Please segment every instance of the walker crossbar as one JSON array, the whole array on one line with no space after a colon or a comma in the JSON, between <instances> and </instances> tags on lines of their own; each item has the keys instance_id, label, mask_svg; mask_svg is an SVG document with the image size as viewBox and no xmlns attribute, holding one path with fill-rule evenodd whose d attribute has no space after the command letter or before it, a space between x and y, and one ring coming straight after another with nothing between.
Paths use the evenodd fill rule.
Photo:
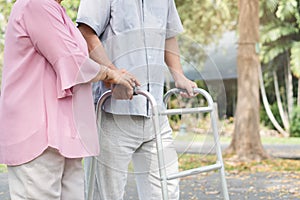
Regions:
<instances>
[{"instance_id":1,"label":"walker crossbar","mask_svg":"<svg viewBox=\"0 0 300 200\"><path fill-rule=\"evenodd\" d=\"M207 172L219 169L223 166L222 165L221 163L217 163L215 164L201 167L187 170L179 172L175 174L172 174L167 177L167 180L170 180L183 177L194 175L205 172Z\"/></svg>"},{"instance_id":2,"label":"walker crossbar","mask_svg":"<svg viewBox=\"0 0 300 200\"><path fill-rule=\"evenodd\" d=\"M202 107L204 108L199 107L197 108L189 108L175 109L171 109L163 111L160 112L160 115L168 115L185 114L189 114L203 112L211 112L212 110L212 108L208 107Z\"/></svg>"}]
</instances>

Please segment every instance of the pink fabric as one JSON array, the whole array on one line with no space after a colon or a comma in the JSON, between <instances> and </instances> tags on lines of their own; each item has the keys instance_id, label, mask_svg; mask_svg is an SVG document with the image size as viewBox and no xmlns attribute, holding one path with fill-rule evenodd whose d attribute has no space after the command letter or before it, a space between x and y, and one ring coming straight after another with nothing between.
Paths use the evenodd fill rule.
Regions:
<instances>
[{"instance_id":1,"label":"pink fabric","mask_svg":"<svg viewBox=\"0 0 300 200\"><path fill-rule=\"evenodd\" d=\"M99 151L96 121L93 103L91 85L87 82L97 75L100 66L89 59L85 41L78 30L60 5L53 0L18 0L13 7L6 33L4 60L0 105L0 163L11 165L18 165L29 161L37 157L49 146L58 149L63 156L71 158L97 155Z\"/></svg>"}]
</instances>

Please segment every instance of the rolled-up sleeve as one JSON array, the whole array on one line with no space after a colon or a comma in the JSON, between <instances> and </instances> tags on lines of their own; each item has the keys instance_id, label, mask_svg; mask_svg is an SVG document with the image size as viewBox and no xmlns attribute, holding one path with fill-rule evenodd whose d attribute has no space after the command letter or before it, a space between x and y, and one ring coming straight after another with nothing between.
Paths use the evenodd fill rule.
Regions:
<instances>
[{"instance_id":1,"label":"rolled-up sleeve","mask_svg":"<svg viewBox=\"0 0 300 200\"><path fill-rule=\"evenodd\" d=\"M174 0L169 0L169 5L168 12L167 23L166 38L170 38L175 36L182 32L183 32L183 27L180 18L178 14Z\"/></svg>"},{"instance_id":2,"label":"rolled-up sleeve","mask_svg":"<svg viewBox=\"0 0 300 200\"><path fill-rule=\"evenodd\" d=\"M109 22L110 16L110 0L81 0L77 16L77 18L76 22L85 24L91 27L96 33L99 36L103 33L106 27Z\"/></svg>"},{"instance_id":3,"label":"rolled-up sleeve","mask_svg":"<svg viewBox=\"0 0 300 200\"><path fill-rule=\"evenodd\" d=\"M29 8L24 11L22 21L30 39L36 51L44 57L52 66L57 76L57 95L59 99L73 94L71 88L75 85L88 82L96 76L100 69L100 66L88 58L87 52L84 52L79 46L71 34L66 22L67 18L65 17L63 8L55 1L42 1L34 0L26 6Z\"/></svg>"}]
</instances>

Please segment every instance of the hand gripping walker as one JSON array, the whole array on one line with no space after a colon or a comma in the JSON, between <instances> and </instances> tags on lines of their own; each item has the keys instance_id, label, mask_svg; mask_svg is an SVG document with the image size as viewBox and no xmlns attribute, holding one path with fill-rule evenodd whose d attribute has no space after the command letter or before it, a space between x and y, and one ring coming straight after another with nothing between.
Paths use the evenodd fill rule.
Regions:
<instances>
[{"instance_id":1,"label":"hand gripping walker","mask_svg":"<svg viewBox=\"0 0 300 200\"><path fill-rule=\"evenodd\" d=\"M152 115L155 133L156 141L156 146L158 154L159 174L160 173L162 194L163 200L169 200L168 195L167 181L178 178L197 174L201 173L215 170L219 170L219 173L221 181L224 199L229 200L229 196L226 183L224 166L221 149L219 141L219 137L218 132L216 115L214 107L212 98L207 91L199 88L195 88L194 93L200 94L204 96L209 106L204 107L186 108L172 109L168 109L163 111L159 111L157 102L154 98L149 92L141 90L135 90L135 94L145 96L149 101L152 107ZM167 175L165 166L161 134L160 135L159 119L159 115L191 114L192 113L210 113L211 123L214 139L216 150L217 160L215 164L210 165L191 169L183 171L173 174ZM91 163L89 165L87 173L88 174L87 185L87 200L93 200L93 191L95 182L95 178L96 158L92 157ZM108 91L102 95L98 102L96 110L97 118L97 124L100 125L101 108L107 98L111 96L112 92ZM164 103L166 104L172 94L178 94L183 90L175 88L170 90L165 94L164 99Z\"/></svg>"}]
</instances>

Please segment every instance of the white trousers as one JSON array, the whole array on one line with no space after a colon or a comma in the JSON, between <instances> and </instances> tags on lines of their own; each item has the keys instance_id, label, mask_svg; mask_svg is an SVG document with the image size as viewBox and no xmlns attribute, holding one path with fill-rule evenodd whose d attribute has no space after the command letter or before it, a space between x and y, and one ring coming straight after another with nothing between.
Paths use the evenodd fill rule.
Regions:
<instances>
[{"instance_id":1,"label":"white trousers","mask_svg":"<svg viewBox=\"0 0 300 200\"><path fill-rule=\"evenodd\" d=\"M58 153L58 151L52 148L48 148L37 158L27 163L16 166L8 166L8 177L11 200L80 200L84 200L84 173L81 161L81 158L70 159L62 156Z\"/></svg>"},{"instance_id":2,"label":"white trousers","mask_svg":"<svg viewBox=\"0 0 300 200\"><path fill-rule=\"evenodd\" d=\"M97 159L96 182L97 187L94 191L94 200L122 200L124 196L126 181L127 183L128 165L132 160L137 186L138 194L140 200L158 200L162 199L161 189L158 164L156 144L154 137L153 123L151 119L139 116L129 116L113 115L108 113L102 112L101 118L100 141L100 155ZM168 174L178 172L178 159L173 143L172 132L167 117L161 117L160 122L160 127L162 134L163 147L165 156L164 156ZM179 199L179 180L172 180L168 182L168 191L170 200L175 200ZM87 159L85 167L89 167L89 162Z\"/></svg>"}]
</instances>

